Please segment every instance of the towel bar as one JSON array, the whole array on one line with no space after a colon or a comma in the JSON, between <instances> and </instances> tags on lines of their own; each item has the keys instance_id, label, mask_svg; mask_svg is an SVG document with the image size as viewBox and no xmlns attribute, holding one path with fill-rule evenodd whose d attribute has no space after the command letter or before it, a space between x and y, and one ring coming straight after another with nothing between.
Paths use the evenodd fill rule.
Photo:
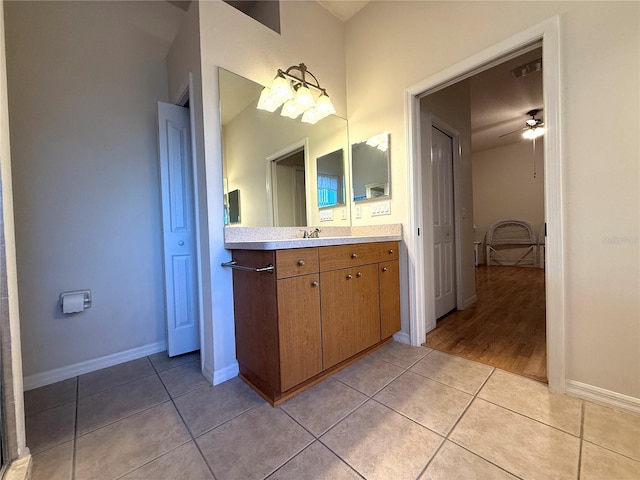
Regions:
<instances>
[{"instance_id":1,"label":"towel bar","mask_svg":"<svg viewBox=\"0 0 640 480\"><path fill-rule=\"evenodd\" d=\"M274 270L274 267L271 263L266 266L257 268L238 265L235 260L232 260L228 262L224 262L220 265L223 267L229 267L233 269L236 269L245 271L249 271L259 273L268 273L273 274Z\"/></svg>"}]
</instances>

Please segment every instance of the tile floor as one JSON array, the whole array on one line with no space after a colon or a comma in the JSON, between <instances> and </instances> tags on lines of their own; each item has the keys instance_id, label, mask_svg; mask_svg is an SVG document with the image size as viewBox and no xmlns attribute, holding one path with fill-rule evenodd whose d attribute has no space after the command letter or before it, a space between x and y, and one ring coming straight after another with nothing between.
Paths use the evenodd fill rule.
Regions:
<instances>
[{"instance_id":1,"label":"tile floor","mask_svg":"<svg viewBox=\"0 0 640 480\"><path fill-rule=\"evenodd\" d=\"M197 353L170 359L161 353L26 392L27 438L34 459L33 480L146 479L160 480L287 479L521 479L638 480L640 476L640 417L567 396L550 393L544 384L424 347L415 348L393 342L274 409L237 378L212 388L200 374Z\"/></svg>"}]
</instances>

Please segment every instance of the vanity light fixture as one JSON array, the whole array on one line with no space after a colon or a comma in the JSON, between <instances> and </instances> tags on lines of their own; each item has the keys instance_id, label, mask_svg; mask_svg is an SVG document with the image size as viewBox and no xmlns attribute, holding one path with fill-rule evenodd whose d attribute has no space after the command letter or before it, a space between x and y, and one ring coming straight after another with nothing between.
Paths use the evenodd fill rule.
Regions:
<instances>
[{"instance_id":1,"label":"vanity light fixture","mask_svg":"<svg viewBox=\"0 0 640 480\"><path fill-rule=\"evenodd\" d=\"M265 87L262 91L257 105L257 109L273 112L282 106L281 115L294 119L302 114L302 122L313 124L330 115L337 113L325 89L320 86L317 79L307 68L305 64L290 66L286 71L279 69L270 87ZM320 93L316 99L312 90ZM313 81L309 80L307 76L311 77Z\"/></svg>"}]
</instances>

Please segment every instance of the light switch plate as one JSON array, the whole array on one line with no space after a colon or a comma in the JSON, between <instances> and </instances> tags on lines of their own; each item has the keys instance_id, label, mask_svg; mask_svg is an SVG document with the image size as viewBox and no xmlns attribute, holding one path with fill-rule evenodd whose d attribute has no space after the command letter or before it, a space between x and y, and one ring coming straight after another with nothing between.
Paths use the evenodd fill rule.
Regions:
<instances>
[{"instance_id":1,"label":"light switch plate","mask_svg":"<svg viewBox=\"0 0 640 480\"><path fill-rule=\"evenodd\" d=\"M327 210L324 210L320 211L320 221L329 221L333 220L333 210L331 209Z\"/></svg>"},{"instance_id":2,"label":"light switch plate","mask_svg":"<svg viewBox=\"0 0 640 480\"><path fill-rule=\"evenodd\" d=\"M390 201L382 201L384 202L379 202L372 204L371 205L371 216L390 215L391 211L390 206Z\"/></svg>"}]
</instances>

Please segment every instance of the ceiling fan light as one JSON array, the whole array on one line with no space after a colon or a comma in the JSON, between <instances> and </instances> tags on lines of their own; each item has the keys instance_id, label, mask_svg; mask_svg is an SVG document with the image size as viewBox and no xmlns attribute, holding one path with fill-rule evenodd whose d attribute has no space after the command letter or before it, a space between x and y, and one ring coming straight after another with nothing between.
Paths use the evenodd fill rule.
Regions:
<instances>
[{"instance_id":1,"label":"ceiling fan light","mask_svg":"<svg viewBox=\"0 0 640 480\"><path fill-rule=\"evenodd\" d=\"M541 127L538 127L534 128L526 129L523 133L523 137L527 139L532 140L540 137L545 133L545 129Z\"/></svg>"}]
</instances>

